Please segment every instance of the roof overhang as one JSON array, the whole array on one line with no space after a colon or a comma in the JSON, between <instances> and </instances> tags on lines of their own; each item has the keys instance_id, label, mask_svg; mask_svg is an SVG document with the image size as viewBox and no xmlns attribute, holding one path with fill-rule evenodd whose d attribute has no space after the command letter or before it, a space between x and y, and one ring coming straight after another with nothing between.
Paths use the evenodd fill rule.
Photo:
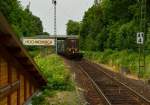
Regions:
<instances>
[{"instance_id":1,"label":"roof overhang","mask_svg":"<svg viewBox=\"0 0 150 105\"><path fill-rule=\"evenodd\" d=\"M3 53L7 53L7 55L11 57L14 61L18 61L16 63L18 62L19 63L19 67L20 65L24 71L25 72L29 72L39 84L39 86L41 86L46 85L47 81L45 78L44 80L44 78L39 71L39 68L38 67L32 58L31 58L26 50L19 39L17 38L15 34L12 30L12 29L5 18L1 12L0 13L0 47L3 51ZM10 58L6 56L6 58L10 59ZM27 69L24 68L29 68ZM12 63L14 63L13 61Z\"/></svg>"},{"instance_id":2,"label":"roof overhang","mask_svg":"<svg viewBox=\"0 0 150 105\"><path fill-rule=\"evenodd\" d=\"M57 38L57 40L61 40L70 39L78 39L79 37L79 35L36 35L33 37L24 37L26 38L30 38L28 39L32 38L35 39L33 38L38 39L49 39L47 38L53 39Z\"/></svg>"}]
</instances>

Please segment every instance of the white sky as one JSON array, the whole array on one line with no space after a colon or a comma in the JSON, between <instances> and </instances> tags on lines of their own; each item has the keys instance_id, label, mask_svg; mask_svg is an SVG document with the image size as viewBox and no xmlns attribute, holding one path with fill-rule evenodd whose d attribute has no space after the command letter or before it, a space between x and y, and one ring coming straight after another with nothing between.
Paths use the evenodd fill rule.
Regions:
<instances>
[{"instance_id":1,"label":"white sky","mask_svg":"<svg viewBox=\"0 0 150 105\"><path fill-rule=\"evenodd\" d=\"M65 35L66 33L66 24L70 18L71 19L77 21L81 21L85 11L94 4L94 0L57 0L57 30L57 34L61 35ZM41 19L43 23L44 31L49 32L51 34L53 34L54 28L53 29L54 21L54 11L52 3L52 0L31 0L31 6L30 10L31 10L33 14L41 18ZM23 7L27 7L26 6L29 2L29 0L20 0Z\"/></svg>"}]
</instances>

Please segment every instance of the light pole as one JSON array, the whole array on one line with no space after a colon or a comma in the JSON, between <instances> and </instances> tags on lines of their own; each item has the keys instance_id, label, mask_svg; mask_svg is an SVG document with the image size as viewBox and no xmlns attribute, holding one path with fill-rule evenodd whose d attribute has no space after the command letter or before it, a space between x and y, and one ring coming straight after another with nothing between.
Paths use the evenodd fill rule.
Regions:
<instances>
[{"instance_id":1,"label":"light pole","mask_svg":"<svg viewBox=\"0 0 150 105\"><path fill-rule=\"evenodd\" d=\"M138 0L138 1L140 5L140 20L139 18L140 24L140 33L143 33L143 43L141 44L139 44L139 78L142 77L144 72L146 68L145 65L146 67L145 63L146 65L145 56L145 47L146 33L146 0Z\"/></svg>"},{"instance_id":2,"label":"light pole","mask_svg":"<svg viewBox=\"0 0 150 105\"><path fill-rule=\"evenodd\" d=\"M52 0L52 4L54 5L54 30L55 42L55 49L57 55L57 27L56 18L57 20L56 15L56 7L57 1L56 0Z\"/></svg>"},{"instance_id":3,"label":"light pole","mask_svg":"<svg viewBox=\"0 0 150 105\"><path fill-rule=\"evenodd\" d=\"M32 0L29 0L29 5L28 3L27 8L30 12L31 1Z\"/></svg>"}]
</instances>

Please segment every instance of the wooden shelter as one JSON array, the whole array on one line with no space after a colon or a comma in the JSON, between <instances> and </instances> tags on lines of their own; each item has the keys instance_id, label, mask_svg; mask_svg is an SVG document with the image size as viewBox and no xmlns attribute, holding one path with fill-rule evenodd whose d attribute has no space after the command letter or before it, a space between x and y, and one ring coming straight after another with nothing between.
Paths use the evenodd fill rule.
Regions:
<instances>
[{"instance_id":1,"label":"wooden shelter","mask_svg":"<svg viewBox=\"0 0 150 105\"><path fill-rule=\"evenodd\" d=\"M37 66L30 56L28 54L19 40L15 35L3 15L0 12L0 105L24 105L30 98L41 86L46 85L46 80L41 76Z\"/></svg>"}]
</instances>

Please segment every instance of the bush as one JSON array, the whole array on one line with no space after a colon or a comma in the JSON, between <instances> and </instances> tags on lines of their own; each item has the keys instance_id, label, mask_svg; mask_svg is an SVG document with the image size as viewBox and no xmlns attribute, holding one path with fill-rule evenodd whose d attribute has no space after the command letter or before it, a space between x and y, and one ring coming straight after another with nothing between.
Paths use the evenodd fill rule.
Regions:
<instances>
[{"instance_id":1,"label":"bush","mask_svg":"<svg viewBox=\"0 0 150 105\"><path fill-rule=\"evenodd\" d=\"M48 81L47 86L44 87L40 90L42 90L42 94L38 96L33 97L32 102L33 105L49 105L47 101L46 102L46 97L50 97L55 95L57 91L63 91L65 90L70 91L75 89L74 84L71 80L70 75L70 73L65 66L63 60L61 58L54 54L52 54L52 55L44 57L39 56L38 55L35 59L36 62L40 68L40 71L43 75Z\"/></svg>"},{"instance_id":2,"label":"bush","mask_svg":"<svg viewBox=\"0 0 150 105\"><path fill-rule=\"evenodd\" d=\"M52 54L54 55L46 56L48 57L43 57L43 58L39 56L36 57L35 60L39 66L40 67L40 71L48 81L47 89L48 88L52 90L70 90L74 89L74 86L71 80L70 79L70 73L65 66L62 59L56 55Z\"/></svg>"},{"instance_id":3,"label":"bush","mask_svg":"<svg viewBox=\"0 0 150 105\"><path fill-rule=\"evenodd\" d=\"M116 66L117 67L116 70L120 70L121 68L125 68L129 70L128 72L135 75L138 75L139 71L138 67L139 59L138 53L126 50L120 51L108 50L103 51L105 52L85 52L85 58L92 60L98 63L101 63L113 66ZM144 76L144 78L150 78L150 63L148 62L146 62L146 70L141 70L141 74L139 75ZM146 57L146 61L150 61L150 57L148 54Z\"/></svg>"}]
</instances>

